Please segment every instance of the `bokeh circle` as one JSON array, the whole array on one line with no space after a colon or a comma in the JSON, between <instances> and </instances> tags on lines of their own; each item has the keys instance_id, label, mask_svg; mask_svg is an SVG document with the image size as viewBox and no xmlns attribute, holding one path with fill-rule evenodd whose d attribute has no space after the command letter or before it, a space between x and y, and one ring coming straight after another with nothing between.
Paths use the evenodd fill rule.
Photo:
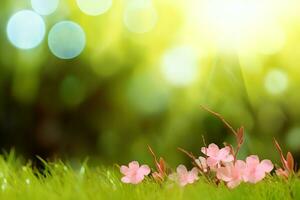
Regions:
<instances>
[{"instance_id":1,"label":"bokeh circle","mask_svg":"<svg viewBox=\"0 0 300 200\"><path fill-rule=\"evenodd\" d=\"M34 11L41 15L49 15L53 13L57 10L59 4L59 0L31 0L31 4Z\"/></svg>"},{"instance_id":2,"label":"bokeh circle","mask_svg":"<svg viewBox=\"0 0 300 200\"><path fill-rule=\"evenodd\" d=\"M112 5L112 0L76 0L77 2L77 4L81 11L88 15L90 15L94 16L102 14L109 10L109 9Z\"/></svg>"},{"instance_id":3,"label":"bokeh circle","mask_svg":"<svg viewBox=\"0 0 300 200\"><path fill-rule=\"evenodd\" d=\"M152 4L152 0L133 0L129 2L125 8L123 21L128 30L134 33L145 33L150 31L155 27L158 20L158 16L157 12L155 8Z\"/></svg>"},{"instance_id":4,"label":"bokeh circle","mask_svg":"<svg viewBox=\"0 0 300 200\"><path fill-rule=\"evenodd\" d=\"M29 10L21 10L13 15L9 20L7 26L7 35L10 42L16 47L22 49L31 49L36 47L41 43L45 36L45 23L41 16L34 12Z\"/></svg>"},{"instance_id":5,"label":"bokeh circle","mask_svg":"<svg viewBox=\"0 0 300 200\"><path fill-rule=\"evenodd\" d=\"M76 57L80 55L84 49L86 44L86 38L85 33L81 26L74 22L70 21L63 21L54 25L50 31L48 37L48 43L50 51L57 57L63 59L71 59Z\"/></svg>"}]
</instances>

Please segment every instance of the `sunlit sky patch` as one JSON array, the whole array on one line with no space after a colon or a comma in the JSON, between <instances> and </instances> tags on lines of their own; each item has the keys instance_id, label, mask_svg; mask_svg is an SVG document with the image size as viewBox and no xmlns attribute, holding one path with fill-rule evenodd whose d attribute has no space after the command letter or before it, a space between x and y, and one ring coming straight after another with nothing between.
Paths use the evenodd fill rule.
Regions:
<instances>
[{"instance_id":1,"label":"sunlit sky patch","mask_svg":"<svg viewBox=\"0 0 300 200\"><path fill-rule=\"evenodd\" d=\"M84 49L86 42L85 34L82 28L77 23L70 21L63 21L58 23L53 26L49 33L48 40L48 44L50 49L53 54L59 58L64 59L71 59L76 57L79 56Z\"/></svg>"},{"instance_id":2,"label":"sunlit sky patch","mask_svg":"<svg viewBox=\"0 0 300 200\"><path fill-rule=\"evenodd\" d=\"M55 12L58 7L59 3L59 0L31 0L31 4L34 11L41 15L49 15Z\"/></svg>"},{"instance_id":3,"label":"sunlit sky patch","mask_svg":"<svg viewBox=\"0 0 300 200\"><path fill-rule=\"evenodd\" d=\"M88 15L90 15L94 16L102 14L109 10L112 5L112 0L76 0L77 4L81 11Z\"/></svg>"},{"instance_id":4,"label":"sunlit sky patch","mask_svg":"<svg viewBox=\"0 0 300 200\"><path fill-rule=\"evenodd\" d=\"M10 42L16 47L22 49L31 49L36 47L41 43L44 38L45 34L45 25L44 21L39 15L32 11L28 10L23 10L14 14L9 20L7 26L7 35Z\"/></svg>"}]
</instances>

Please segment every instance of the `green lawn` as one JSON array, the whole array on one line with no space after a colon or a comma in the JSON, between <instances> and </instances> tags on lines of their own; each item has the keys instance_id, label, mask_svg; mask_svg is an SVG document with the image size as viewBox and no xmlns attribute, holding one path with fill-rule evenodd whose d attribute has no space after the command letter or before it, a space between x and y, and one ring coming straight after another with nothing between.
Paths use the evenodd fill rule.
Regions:
<instances>
[{"instance_id":1,"label":"green lawn","mask_svg":"<svg viewBox=\"0 0 300 200\"><path fill-rule=\"evenodd\" d=\"M37 200L46 199L44 200L57 199L61 200L68 199L136 199L165 199L169 200L186 199L211 199L215 200L250 199L256 200L265 199L279 200L300 199L300 181L297 177L287 181L274 177L268 177L263 181L255 185L247 184L243 184L232 190L227 189L223 184L218 186L208 183L202 178L198 183L181 188L171 182L167 182L162 185L155 183L149 179L139 185L127 185L120 182L120 174L117 167L109 169L101 167L96 167L90 168L86 166L79 167L79 169L75 170L60 162L47 164L45 173L41 174L34 170L28 165L22 165L20 161L10 154L7 158L0 157L0 200L20 199Z\"/></svg>"}]
</instances>

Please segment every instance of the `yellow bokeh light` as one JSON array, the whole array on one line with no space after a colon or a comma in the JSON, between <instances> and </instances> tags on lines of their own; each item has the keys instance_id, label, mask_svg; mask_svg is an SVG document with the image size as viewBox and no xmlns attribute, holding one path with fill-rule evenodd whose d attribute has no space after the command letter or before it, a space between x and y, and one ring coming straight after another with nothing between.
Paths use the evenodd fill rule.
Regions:
<instances>
[{"instance_id":1,"label":"yellow bokeh light","mask_svg":"<svg viewBox=\"0 0 300 200\"><path fill-rule=\"evenodd\" d=\"M129 0L126 6L125 5L124 17L123 21L128 30L135 33L144 33L148 32L154 28L156 24L158 19L158 15L156 10L151 0Z\"/></svg>"},{"instance_id":2,"label":"yellow bokeh light","mask_svg":"<svg viewBox=\"0 0 300 200\"><path fill-rule=\"evenodd\" d=\"M287 89L288 85L288 79L287 74L280 70L271 70L267 75L265 79L265 87L267 91L271 94L279 94L283 92Z\"/></svg>"},{"instance_id":3,"label":"yellow bokeh light","mask_svg":"<svg viewBox=\"0 0 300 200\"><path fill-rule=\"evenodd\" d=\"M76 0L77 2L77 4L82 12L86 13L85 14L94 16L102 14L109 10L112 5L112 0Z\"/></svg>"},{"instance_id":4,"label":"yellow bokeh light","mask_svg":"<svg viewBox=\"0 0 300 200\"><path fill-rule=\"evenodd\" d=\"M188 46L180 46L174 48L167 51L163 57L161 69L164 76L167 81L176 86L184 86L188 85L192 83L196 80L197 76L198 69L197 56L195 51L192 47Z\"/></svg>"}]
</instances>

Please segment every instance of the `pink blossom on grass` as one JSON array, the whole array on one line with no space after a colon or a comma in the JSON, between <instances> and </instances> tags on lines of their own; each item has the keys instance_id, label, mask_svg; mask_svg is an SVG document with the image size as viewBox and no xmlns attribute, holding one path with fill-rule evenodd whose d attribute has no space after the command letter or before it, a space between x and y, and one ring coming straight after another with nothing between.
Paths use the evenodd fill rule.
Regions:
<instances>
[{"instance_id":1,"label":"pink blossom on grass","mask_svg":"<svg viewBox=\"0 0 300 200\"><path fill-rule=\"evenodd\" d=\"M207 161L207 165L212 168L218 167L222 161L224 163L232 162L234 159L233 155L231 155L229 147L225 147L220 149L219 148L216 144L213 143L209 145L208 148L204 147L201 148L202 153L203 153L208 156Z\"/></svg>"},{"instance_id":2,"label":"pink blossom on grass","mask_svg":"<svg viewBox=\"0 0 300 200\"><path fill-rule=\"evenodd\" d=\"M183 165L179 165L177 168L176 173L170 175L169 178L173 180L178 181L179 185L182 186L182 187L188 185L186 184L191 184L198 180L198 170L195 166L191 171L188 171L186 167Z\"/></svg>"},{"instance_id":3,"label":"pink blossom on grass","mask_svg":"<svg viewBox=\"0 0 300 200\"><path fill-rule=\"evenodd\" d=\"M128 167L123 165L123 166L120 167L120 172L125 176L120 180L125 183L137 184L143 181L145 176L149 175L151 170L150 169L147 165L145 165L139 166L139 163L137 161L133 161L129 163Z\"/></svg>"},{"instance_id":4,"label":"pink blossom on grass","mask_svg":"<svg viewBox=\"0 0 300 200\"><path fill-rule=\"evenodd\" d=\"M260 163L258 156L254 155L252 155L246 158L246 167L244 175L244 180L245 182L256 183L260 181L265 177L266 173L267 173L271 172L274 167L271 161L269 160L262 160Z\"/></svg>"},{"instance_id":5,"label":"pink blossom on grass","mask_svg":"<svg viewBox=\"0 0 300 200\"><path fill-rule=\"evenodd\" d=\"M222 167L216 169L217 174L216 174L218 179L226 182L228 187L230 188L234 188L240 184L243 180L243 176L246 165L244 161L238 160L234 163L230 163Z\"/></svg>"},{"instance_id":6,"label":"pink blossom on grass","mask_svg":"<svg viewBox=\"0 0 300 200\"><path fill-rule=\"evenodd\" d=\"M206 172L204 173L208 172L208 167L206 158L205 158L201 156L199 158L195 160L195 162L203 172Z\"/></svg>"}]
</instances>

